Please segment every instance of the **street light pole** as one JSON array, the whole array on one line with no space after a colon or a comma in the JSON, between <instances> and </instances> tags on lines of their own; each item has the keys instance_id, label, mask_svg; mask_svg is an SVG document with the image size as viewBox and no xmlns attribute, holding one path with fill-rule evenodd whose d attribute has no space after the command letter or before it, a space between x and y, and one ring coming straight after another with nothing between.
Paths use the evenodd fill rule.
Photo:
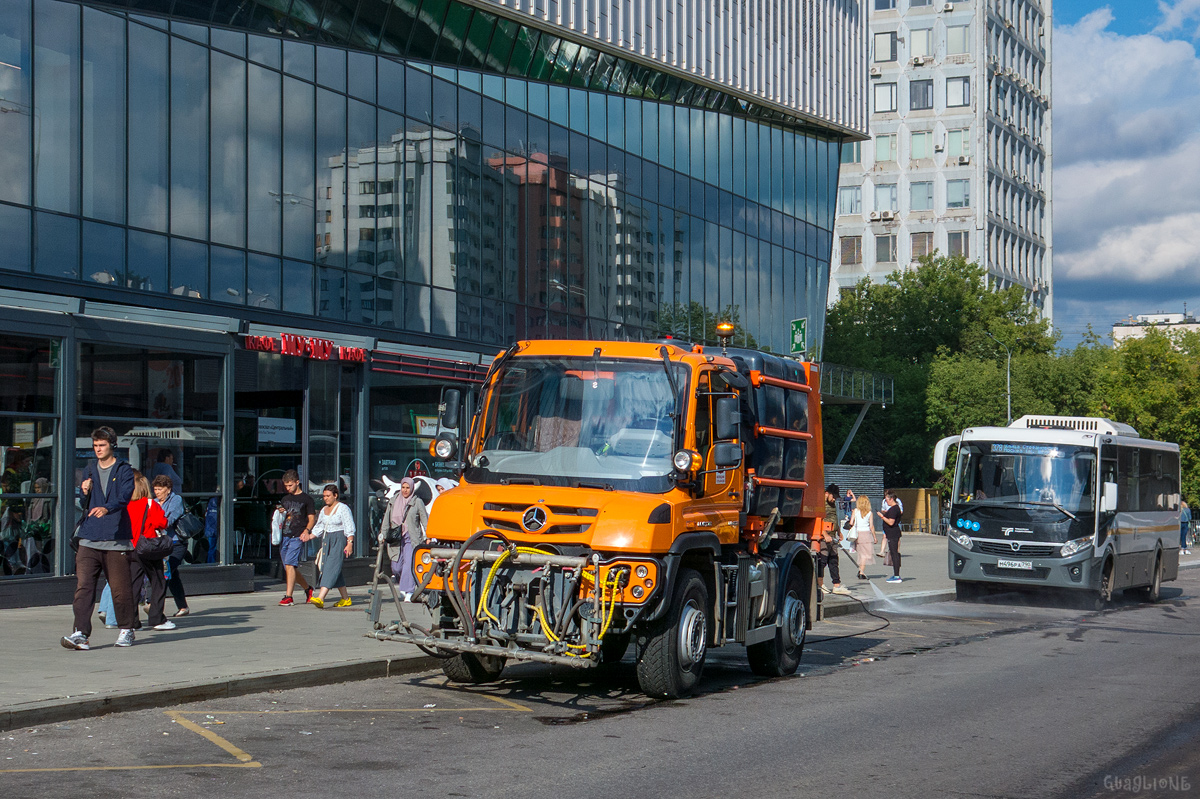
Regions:
<instances>
[{"instance_id":1,"label":"street light pole","mask_svg":"<svg viewBox=\"0 0 1200 799\"><path fill-rule=\"evenodd\" d=\"M1012 355L1009 347L1003 343L988 331L984 331L986 335L1002 347L1007 352L1006 383L1007 423L1010 426L1012 421L1011 402L1011 359Z\"/></svg>"}]
</instances>

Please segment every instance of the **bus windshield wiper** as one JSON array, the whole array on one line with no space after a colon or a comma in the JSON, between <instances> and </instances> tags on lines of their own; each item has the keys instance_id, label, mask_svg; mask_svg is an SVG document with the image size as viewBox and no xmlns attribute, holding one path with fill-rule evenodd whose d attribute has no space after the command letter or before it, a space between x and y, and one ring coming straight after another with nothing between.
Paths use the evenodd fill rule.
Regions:
<instances>
[{"instance_id":1,"label":"bus windshield wiper","mask_svg":"<svg viewBox=\"0 0 1200 799\"><path fill-rule=\"evenodd\" d=\"M1052 507L1059 511L1073 520L1077 519L1076 515L1067 510L1056 502L1050 501L1024 501L1018 504Z\"/></svg>"},{"instance_id":2,"label":"bus windshield wiper","mask_svg":"<svg viewBox=\"0 0 1200 799\"><path fill-rule=\"evenodd\" d=\"M962 503L964 507L994 507L998 508L1018 506L1037 506L1052 507L1059 511L1073 520L1077 520L1077 516L1057 503L1046 501L1010 500L999 499L995 500L983 499Z\"/></svg>"}]
</instances>

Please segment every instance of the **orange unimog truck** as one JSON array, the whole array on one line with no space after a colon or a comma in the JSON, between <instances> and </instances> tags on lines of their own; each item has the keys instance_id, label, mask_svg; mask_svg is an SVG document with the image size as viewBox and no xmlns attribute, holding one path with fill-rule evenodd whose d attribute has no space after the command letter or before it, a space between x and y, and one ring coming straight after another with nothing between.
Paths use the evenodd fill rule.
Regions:
<instances>
[{"instance_id":1,"label":"orange unimog truck","mask_svg":"<svg viewBox=\"0 0 1200 799\"><path fill-rule=\"evenodd\" d=\"M450 680L479 683L497 679L506 661L530 661L588 667L620 659L633 642L640 686L649 696L676 697L689 693L699 682L709 648L744 644L752 671L765 676L791 675L799 665L806 632L821 615L809 540L824 518L818 365L751 350L684 345L680 342L529 341L517 343L495 359L483 383L469 431L459 422L461 397L453 388L443 392L438 436L430 447L440 459L459 461L461 484L439 497L430 514L426 541L415 549L415 571L420 587L412 599L433 606L435 620L428 630L406 618L386 560L379 556L371 606L372 638L413 643L443 659ZM388 590L401 620L388 624L379 618Z\"/></svg>"}]
</instances>

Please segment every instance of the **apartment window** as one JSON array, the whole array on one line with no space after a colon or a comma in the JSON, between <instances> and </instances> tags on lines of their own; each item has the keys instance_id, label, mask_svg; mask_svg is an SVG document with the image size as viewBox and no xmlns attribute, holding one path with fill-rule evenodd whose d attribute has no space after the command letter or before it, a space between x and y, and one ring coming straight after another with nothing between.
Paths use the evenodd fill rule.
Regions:
<instances>
[{"instance_id":1,"label":"apartment window","mask_svg":"<svg viewBox=\"0 0 1200 799\"><path fill-rule=\"evenodd\" d=\"M359 228L359 242L375 241L375 228Z\"/></svg>"},{"instance_id":2,"label":"apartment window","mask_svg":"<svg viewBox=\"0 0 1200 799\"><path fill-rule=\"evenodd\" d=\"M958 77L956 78L948 78L946 82L947 99L946 103L947 107L957 107L968 106L970 103L970 77Z\"/></svg>"},{"instance_id":3,"label":"apartment window","mask_svg":"<svg viewBox=\"0 0 1200 799\"><path fill-rule=\"evenodd\" d=\"M897 157L896 135L892 134L882 134L875 137L875 155L874 159L876 163L887 161L895 161Z\"/></svg>"},{"instance_id":4,"label":"apartment window","mask_svg":"<svg viewBox=\"0 0 1200 799\"><path fill-rule=\"evenodd\" d=\"M927 110L933 108L933 83L932 79L926 79L924 80L916 80L910 81L910 110Z\"/></svg>"},{"instance_id":5,"label":"apartment window","mask_svg":"<svg viewBox=\"0 0 1200 799\"><path fill-rule=\"evenodd\" d=\"M964 179L959 180L947 180L947 208L970 208L970 180Z\"/></svg>"},{"instance_id":6,"label":"apartment window","mask_svg":"<svg viewBox=\"0 0 1200 799\"><path fill-rule=\"evenodd\" d=\"M909 0L909 7L916 7L931 6L934 0Z\"/></svg>"},{"instance_id":7,"label":"apartment window","mask_svg":"<svg viewBox=\"0 0 1200 799\"><path fill-rule=\"evenodd\" d=\"M878 32L874 34L874 61L878 63L887 62L893 62L897 60L897 32Z\"/></svg>"},{"instance_id":8,"label":"apartment window","mask_svg":"<svg viewBox=\"0 0 1200 799\"><path fill-rule=\"evenodd\" d=\"M860 215L862 211L861 206L862 190L861 186L850 186L838 188L838 213L841 215Z\"/></svg>"},{"instance_id":9,"label":"apartment window","mask_svg":"<svg viewBox=\"0 0 1200 799\"><path fill-rule=\"evenodd\" d=\"M858 265L862 263L862 236L846 236L840 238L840 248L841 254L840 261L841 265L847 266L852 265Z\"/></svg>"},{"instance_id":10,"label":"apartment window","mask_svg":"<svg viewBox=\"0 0 1200 799\"><path fill-rule=\"evenodd\" d=\"M929 211L933 209L933 183L929 181L919 181L910 184L910 210L915 211Z\"/></svg>"},{"instance_id":11,"label":"apartment window","mask_svg":"<svg viewBox=\"0 0 1200 799\"><path fill-rule=\"evenodd\" d=\"M897 237L894 235L878 235L875 237L876 247L876 263L896 263L896 245Z\"/></svg>"},{"instance_id":12,"label":"apartment window","mask_svg":"<svg viewBox=\"0 0 1200 799\"><path fill-rule=\"evenodd\" d=\"M371 205L363 205L359 207L359 213L358 218L365 219L374 218L375 214L375 207Z\"/></svg>"},{"instance_id":13,"label":"apartment window","mask_svg":"<svg viewBox=\"0 0 1200 799\"><path fill-rule=\"evenodd\" d=\"M911 133L910 142L910 157L913 159L924 159L932 157L932 131L920 131Z\"/></svg>"},{"instance_id":14,"label":"apartment window","mask_svg":"<svg viewBox=\"0 0 1200 799\"><path fill-rule=\"evenodd\" d=\"M892 10L896 8L896 0L874 0L874 10L878 11L885 10Z\"/></svg>"},{"instance_id":15,"label":"apartment window","mask_svg":"<svg viewBox=\"0 0 1200 799\"><path fill-rule=\"evenodd\" d=\"M377 185L377 194L383 195L384 194L390 194L394 192L394 180L380 180Z\"/></svg>"},{"instance_id":16,"label":"apartment window","mask_svg":"<svg viewBox=\"0 0 1200 799\"><path fill-rule=\"evenodd\" d=\"M911 234L911 259L915 261L920 258L931 254L933 250L933 236L932 232L919 232Z\"/></svg>"},{"instance_id":17,"label":"apartment window","mask_svg":"<svg viewBox=\"0 0 1200 799\"><path fill-rule=\"evenodd\" d=\"M947 26L947 55L969 54L970 50L970 25L962 25L960 26Z\"/></svg>"},{"instance_id":18,"label":"apartment window","mask_svg":"<svg viewBox=\"0 0 1200 799\"><path fill-rule=\"evenodd\" d=\"M861 142L857 142L846 143L842 145L840 155L840 163L845 164L857 164L861 163Z\"/></svg>"},{"instance_id":19,"label":"apartment window","mask_svg":"<svg viewBox=\"0 0 1200 799\"><path fill-rule=\"evenodd\" d=\"M909 31L910 51L912 57L931 57L933 54L933 32L931 28L924 29L914 29Z\"/></svg>"},{"instance_id":20,"label":"apartment window","mask_svg":"<svg viewBox=\"0 0 1200 799\"><path fill-rule=\"evenodd\" d=\"M894 211L898 210L897 205L897 184L880 184L875 186L875 210L879 211L888 210Z\"/></svg>"},{"instance_id":21,"label":"apartment window","mask_svg":"<svg viewBox=\"0 0 1200 799\"><path fill-rule=\"evenodd\" d=\"M360 181L360 194L375 194L375 183L372 181Z\"/></svg>"},{"instance_id":22,"label":"apartment window","mask_svg":"<svg viewBox=\"0 0 1200 799\"><path fill-rule=\"evenodd\" d=\"M897 83L877 83L874 87L874 109L876 113L895 112L897 108Z\"/></svg>"},{"instance_id":23,"label":"apartment window","mask_svg":"<svg viewBox=\"0 0 1200 799\"><path fill-rule=\"evenodd\" d=\"M951 256L960 255L968 259L970 259L968 231L958 231L948 233L948 249Z\"/></svg>"},{"instance_id":24,"label":"apartment window","mask_svg":"<svg viewBox=\"0 0 1200 799\"><path fill-rule=\"evenodd\" d=\"M947 131L947 155L950 157L969 156L971 153L969 134L969 128L953 129Z\"/></svg>"}]
</instances>

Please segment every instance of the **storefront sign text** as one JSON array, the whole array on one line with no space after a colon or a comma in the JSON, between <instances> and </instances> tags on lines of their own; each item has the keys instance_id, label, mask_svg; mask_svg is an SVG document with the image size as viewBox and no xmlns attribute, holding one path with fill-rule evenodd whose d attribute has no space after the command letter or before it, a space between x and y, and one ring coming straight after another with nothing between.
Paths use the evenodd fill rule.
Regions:
<instances>
[{"instance_id":1,"label":"storefront sign text","mask_svg":"<svg viewBox=\"0 0 1200 799\"><path fill-rule=\"evenodd\" d=\"M270 336L250 335L244 336L244 345L247 350L272 353L323 360L332 360L335 354L339 360L350 362L363 363L367 362L367 350L363 348L339 346L330 340L285 333L281 333L278 338Z\"/></svg>"}]
</instances>

